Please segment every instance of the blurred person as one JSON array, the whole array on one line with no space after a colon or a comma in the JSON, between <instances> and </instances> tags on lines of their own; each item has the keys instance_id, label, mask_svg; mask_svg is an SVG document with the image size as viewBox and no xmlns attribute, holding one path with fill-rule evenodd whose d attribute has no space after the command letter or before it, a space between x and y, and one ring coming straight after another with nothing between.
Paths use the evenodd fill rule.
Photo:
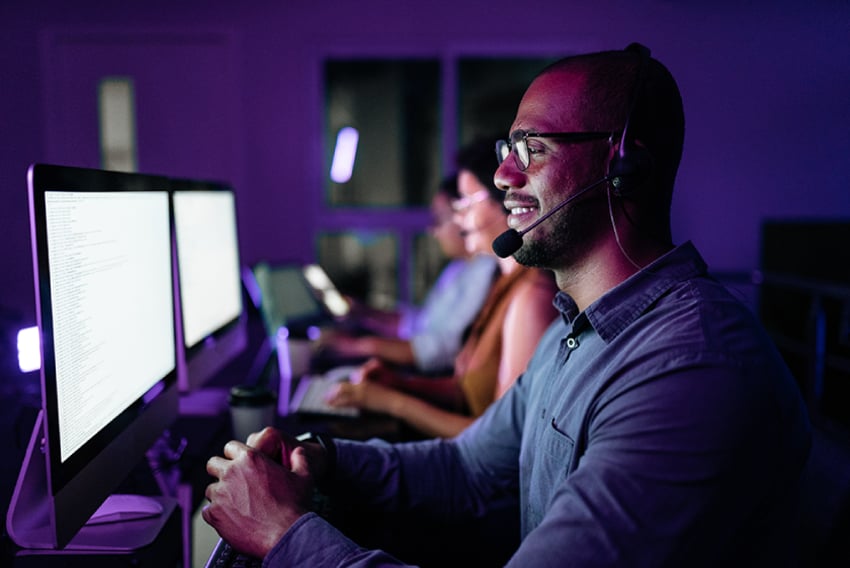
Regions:
<instances>
[{"instance_id":1,"label":"blurred person","mask_svg":"<svg viewBox=\"0 0 850 568\"><path fill-rule=\"evenodd\" d=\"M342 357L376 357L393 364L413 367L425 373L434 373L450 371L463 342L464 336L481 308L497 273L497 258L491 254L478 254L467 250L461 230L455 219L452 205L459 198L456 175L451 175L443 180L431 203L432 224L428 232L438 243L442 253L448 260L420 306L412 306L394 311L379 310L361 306L355 309L353 316L360 326L374 333L352 335L332 330L322 336L321 347Z\"/></svg>"}]
</instances>

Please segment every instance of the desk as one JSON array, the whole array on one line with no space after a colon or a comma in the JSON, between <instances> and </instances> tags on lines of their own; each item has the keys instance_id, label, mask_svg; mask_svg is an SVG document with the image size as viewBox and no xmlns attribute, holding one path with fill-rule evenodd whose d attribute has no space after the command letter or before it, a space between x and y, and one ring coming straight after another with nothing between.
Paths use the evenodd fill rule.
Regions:
<instances>
[{"instance_id":1,"label":"desk","mask_svg":"<svg viewBox=\"0 0 850 568\"><path fill-rule=\"evenodd\" d=\"M156 539L149 545L133 551L124 553L98 553L55 551L32 551L19 549L10 552L10 566L17 568L52 568L60 566L64 568L100 568L114 568L123 566L137 568L159 568L178 567L183 565L183 552L180 515L179 509L175 506L168 511L168 516Z\"/></svg>"}]
</instances>

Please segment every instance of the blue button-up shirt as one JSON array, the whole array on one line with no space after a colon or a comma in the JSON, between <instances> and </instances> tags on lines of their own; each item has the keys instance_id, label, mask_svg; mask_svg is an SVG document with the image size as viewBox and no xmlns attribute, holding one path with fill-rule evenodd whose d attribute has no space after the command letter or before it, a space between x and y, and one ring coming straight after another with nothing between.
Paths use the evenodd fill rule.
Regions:
<instances>
[{"instance_id":1,"label":"blue button-up shirt","mask_svg":"<svg viewBox=\"0 0 850 568\"><path fill-rule=\"evenodd\" d=\"M425 508L440 515L474 517L493 503L519 498L522 540L509 566L780 566L794 563L792 525L797 482L809 451L810 427L799 389L752 312L707 275L705 263L690 243L680 246L604 295L581 313L569 297L560 292L554 301L561 314L543 337L527 369L512 389L457 438L393 445L382 442L338 441L338 464L334 479L339 489L367 496L376 508ZM364 551L312 513L292 527L265 561L270 565L288 565L297 557L312 566L392 565L395 561L380 551Z\"/></svg>"}]
</instances>

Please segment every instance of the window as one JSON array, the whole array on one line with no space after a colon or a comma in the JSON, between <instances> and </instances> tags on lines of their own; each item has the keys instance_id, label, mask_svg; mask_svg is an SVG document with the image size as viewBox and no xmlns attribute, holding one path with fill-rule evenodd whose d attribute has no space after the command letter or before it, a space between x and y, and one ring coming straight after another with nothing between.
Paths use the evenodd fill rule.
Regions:
<instances>
[{"instance_id":1,"label":"window","mask_svg":"<svg viewBox=\"0 0 850 568\"><path fill-rule=\"evenodd\" d=\"M329 171L338 132L345 127L352 127L360 133L351 179L344 183L332 182L328 176L327 203L333 207L426 207L441 175L440 146L439 63L435 60L348 60L326 62L327 125L326 140Z\"/></svg>"}]
</instances>

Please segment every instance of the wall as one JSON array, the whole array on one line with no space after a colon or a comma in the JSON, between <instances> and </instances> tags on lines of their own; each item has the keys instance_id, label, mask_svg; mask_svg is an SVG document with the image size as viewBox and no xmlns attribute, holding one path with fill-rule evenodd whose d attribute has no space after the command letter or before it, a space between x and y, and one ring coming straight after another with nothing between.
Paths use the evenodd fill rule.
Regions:
<instances>
[{"instance_id":1,"label":"wall","mask_svg":"<svg viewBox=\"0 0 850 568\"><path fill-rule=\"evenodd\" d=\"M0 8L0 225L3 237L0 306L6 316L34 324L25 177L26 165L51 158L45 137L44 99L49 90L39 49L45 32L81 29L129 31L214 29L237 37L236 139L243 146L233 182L237 184L244 260L309 258L313 251L306 236L319 212L322 172L320 62L326 54L413 54L570 52L623 47L633 40L647 44L678 78L688 114L686 145L674 207L675 239L695 241L715 271L750 271L757 264L759 222L766 217L850 217L850 193L837 171L846 165L850 139L850 4L840 0L803 3L786 1L712 2L676 2L669 0L526 3L513 0L434 0L419 3L378 0L301 2L281 1L228 2L217 0L124 2L3 0ZM206 176L202 159L198 171L181 174Z\"/></svg>"}]
</instances>

